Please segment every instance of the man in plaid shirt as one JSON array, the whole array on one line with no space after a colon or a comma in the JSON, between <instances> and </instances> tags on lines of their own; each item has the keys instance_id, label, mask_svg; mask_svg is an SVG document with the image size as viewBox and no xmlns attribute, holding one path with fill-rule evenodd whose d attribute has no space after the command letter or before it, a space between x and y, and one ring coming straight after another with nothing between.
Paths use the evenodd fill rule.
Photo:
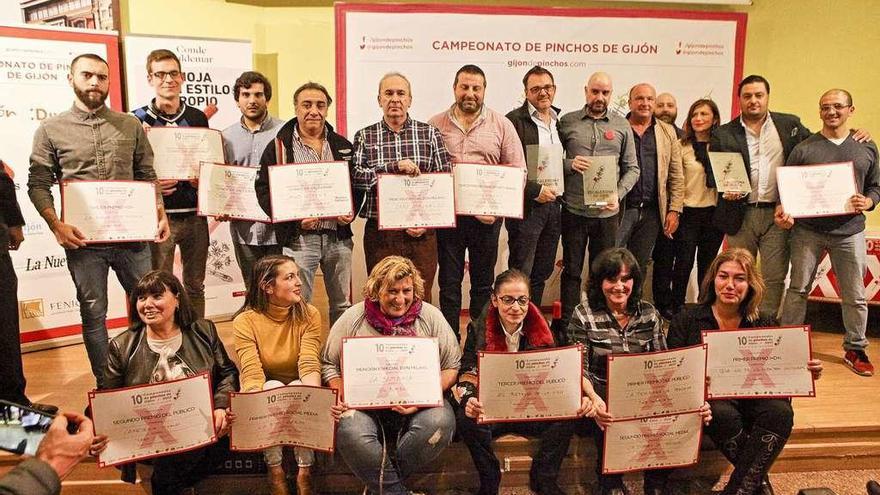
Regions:
<instances>
[{"instance_id":1,"label":"man in plaid shirt","mask_svg":"<svg viewBox=\"0 0 880 495\"><path fill-rule=\"evenodd\" d=\"M401 231L378 231L378 208L376 196L377 173L392 173L416 176L424 172L451 172L450 158L439 131L431 125L410 118L408 110L412 102L412 94L409 80L400 73L389 73L380 80L378 102L383 111L383 119L357 132L354 139L353 175L352 180L354 189L366 192L366 202L359 215L366 219L364 234L364 246L367 274L382 259L390 255L398 255L410 258L419 270L425 281L425 300L431 303L431 292L437 266L436 236L433 229L411 228Z\"/></svg>"}]
</instances>

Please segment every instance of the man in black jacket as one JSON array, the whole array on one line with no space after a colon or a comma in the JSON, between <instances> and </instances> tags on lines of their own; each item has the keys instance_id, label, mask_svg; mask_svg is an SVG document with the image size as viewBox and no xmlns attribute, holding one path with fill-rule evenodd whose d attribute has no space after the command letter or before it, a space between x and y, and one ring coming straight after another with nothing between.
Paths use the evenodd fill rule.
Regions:
<instances>
[{"instance_id":1,"label":"man in black jacket","mask_svg":"<svg viewBox=\"0 0 880 495\"><path fill-rule=\"evenodd\" d=\"M528 179L524 191L524 216L522 220L509 218L505 220L509 243L509 267L517 269L530 276L531 295L536 305L540 307L545 283L553 271L560 234L560 221L561 203L557 199L563 193L563 150L557 130L559 109L552 106L556 90L552 74L543 67L535 66L526 73L523 79L525 101L522 106L509 112L506 116L513 124L522 143L528 169Z\"/></svg>"},{"instance_id":2,"label":"man in black jacket","mask_svg":"<svg viewBox=\"0 0 880 495\"><path fill-rule=\"evenodd\" d=\"M302 295L305 301L311 302L315 272L320 264L329 301L329 322L331 326L350 305L351 265L353 243L350 223L355 219L353 215L328 219L311 219L275 224L277 240L287 253L294 257L299 267L302 281ZM270 203L268 169L274 164L346 161L351 168L352 145L347 139L333 131L326 119L332 99L324 86L313 82L307 82L294 91L295 118L283 125L264 151L255 183L255 188L260 205L267 214L272 215L272 208ZM353 190L352 194L355 214L363 201L363 191Z\"/></svg>"}]
</instances>

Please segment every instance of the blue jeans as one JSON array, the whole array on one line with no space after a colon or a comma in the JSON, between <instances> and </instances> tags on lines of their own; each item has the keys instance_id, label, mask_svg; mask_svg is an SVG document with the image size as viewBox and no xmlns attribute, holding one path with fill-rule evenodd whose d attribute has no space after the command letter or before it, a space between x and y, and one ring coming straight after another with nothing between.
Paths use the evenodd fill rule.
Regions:
<instances>
[{"instance_id":1,"label":"blue jeans","mask_svg":"<svg viewBox=\"0 0 880 495\"><path fill-rule=\"evenodd\" d=\"M775 211L773 207L757 207L749 204L746 209L742 227L734 236L727 236L729 247L745 248L756 258L760 252L760 268L766 287L763 300L759 309L761 314L768 317L777 318L785 289L785 280L789 267L789 231L780 228L774 224L774 215Z\"/></svg>"},{"instance_id":2,"label":"blue jeans","mask_svg":"<svg viewBox=\"0 0 880 495\"><path fill-rule=\"evenodd\" d=\"M302 281L302 297L307 302L311 302L313 291L315 274L319 265L323 274L325 286L329 301L329 323L331 327L344 311L350 307L352 256L353 242L351 238L339 240L336 232L326 231L319 231L312 233L302 232L297 238L291 241L290 246L284 248L285 253L294 258L300 270L300 277Z\"/></svg>"},{"instance_id":3,"label":"blue jeans","mask_svg":"<svg viewBox=\"0 0 880 495\"><path fill-rule=\"evenodd\" d=\"M370 493L380 493L380 473L382 477L381 493L390 494L409 494L402 481L417 469L436 459L452 440L455 426L455 415L449 402L444 400L442 407L424 408L409 416L403 416L389 410L366 411L350 410L343 414L338 424L336 441L338 452L351 470L366 486Z\"/></svg>"},{"instance_id":4,"label":"blue jeans","mask_svg":"<svg viewBox=\"0 0 880 495\"><path fill-rule=\"evenodd\" d=\"M865 296L864 277L866 270L866 252L864 231L849 236L833 235L817 232L796 223L791 234L791 261L792 265L789 285L782 310L781 321L782 325L800 325L804 322L808 295L811 290L822 255L827 251L837 280L842 302L841 307L845 333L843 346L845 350L863 350L868 344L866 333L868 310Z\"/></svg>"},{"instance_id":5,"label":"blue jeans","mask_svg":"<svg viewBox=\"0 0 880 495\"><path fill-rule=\"evenodd\" d=\"M67 264L75 286L81 314L83 339L91 366L99 389L103 384L103 369L107 361L108 347L108 336L106 321L108 305L107 284L109 269L113 269L126 293L131 293L140 278L151 270L151 253L145 244L137 244L130 247L85 247L73 250L66 250Z\"/></svg>"}]
</instances>

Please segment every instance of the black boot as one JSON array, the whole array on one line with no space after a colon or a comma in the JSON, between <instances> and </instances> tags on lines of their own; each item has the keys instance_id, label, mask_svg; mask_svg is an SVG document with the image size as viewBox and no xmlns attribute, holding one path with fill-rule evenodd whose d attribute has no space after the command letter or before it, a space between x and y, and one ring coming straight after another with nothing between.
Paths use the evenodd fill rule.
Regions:
<instances>
[{"instance_id":1,"label":"black boot","mask_svg":"<svg viewBox=\"0 0 880 495\"><path fill-rule=\"evenodd\" d=\"M749 436L741 429L736 435L718 445L719 450L731 464L735 465L738 458L740 448L748 441Z\"/></svg>"},{"instance_id":2,"label":"black boot","mask_svg":"<svg viewBox=\"0 0 880 495\"><path fill-rule=\"evenodd\" d=\"M766 475L776 458L783 449L787 439L757 426L752 432L748 441L744 443L740 449L730 480L721 495L752 495L772 492ZM765 491L769 488L770 492Z\"/></svg>"}]
</instances>

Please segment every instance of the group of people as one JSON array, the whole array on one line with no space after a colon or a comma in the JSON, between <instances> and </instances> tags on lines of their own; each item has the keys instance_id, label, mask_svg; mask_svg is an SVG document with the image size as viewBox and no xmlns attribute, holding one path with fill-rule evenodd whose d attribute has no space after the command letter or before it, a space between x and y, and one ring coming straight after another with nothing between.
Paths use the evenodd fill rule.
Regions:
<instances>
[{"instance_id":1,"label":"group of people","mask_svg":"<svg viewBox=\"0 0 880 495\"><path fill-rule=\"evenodd\" d=\"M483 105L487 80L479 66L464 65L453 78L454 103L424 124L408 115L413 93L405 75L390 72L379 81L377 100L384 117L356 133L352 144L325 122L332 99L324 86L309 81L294 92L295 118L285 123L268 114L272 83L259 72L243 72L233 87L242 120L222 131L227 163L260 168L253 188L261 206L270 214L268 170L274 164L335 161L348 162L357 214L366 220L363 241L368 275L363 302L351 305L352 216L269 224L231 219L229 228L247 290L246 303L233 322L239 369L229 359L212 322L204 319L204 282L208 235L207 218L196 215L197 185L193 181L157 180L146 132L154 126L207 126L207 117L180 98L183 70L174 52L155 49L146 60L146 76L157 96L131 116L108 109L109 67L100 56L85 53L72 60L69 80L76 96L71 110L43 120L35 136L28 183L29 197L64 249L79 301L87 353L99 389L158 382L209 370L214 380L215 427L222 435L236 419L227 411L229 390L253 391L297 383L342 388L340 357L343 337L409 335L438 338L442 388L450 399L437 408L398 407L374 411L348 409L343 396L332 412L338 421L337 451L371 493L406 493L405 477L437 457L457 430L470 450L480 477L480 493L497 493L501 476L490 440L510 428L542 436L529 484L536 493L562 494L556 479L575 421L485 425L474 422L481 412L475 354L482 350L520 351L579 343L585 345L582 415L590 418L601 453L603 428L613 421L604 404L607 354L645 352L690 345L706 330L803 323L807 295L823 252L828 251L843 296L845 362L859 375L872 375L866 336L864 216L880 199L877 149L866 132L852 132L846 120L855 111L850 93L839 88L826 91L818 101L823 130L811 135L796 116L768 111L770 84L761 76L748 76L739 85L741 116L722 126L717 105L707 98L692 103L681 130L675 127L676 100L643 82L629 90L630 113L624 118L608 111L614 87L608 73L592 73L585 86L585 106L563 115L553 105L557 87L549 70L535 66L523 76L524 103L505 116ZM455 228L384 231L377 226L376 174L447 172L458 162L534 167L529 161L541 147L561 152L564 193L530 178L524 187L524 218L517 220L483 216L457 216ZM158 184L157 242L87 245L77 227L58 219L50 189L56 180L147 180ZM789 400L711 401L701 409L708 434L736 468L725 494L770 493L766 473L790 433L793 415ZM781 206L775 176L776 167L852 161L858 192L850 200L854 215L794 220ZM154 460L153 493L177 493L197 480L222 444ZM617 202L599 207L585 206L581 173L593 166L591 156L617 156ZM741 152L751 181L751 194L718 194L707 151ZM132 326L108 343L106 279L111 267L130 296ZM561 333L551 332L539 306L562 237ZM22 240L20 211L4 189L2 248L16 249ZM310 304L316 268L321 267L329 301L330 335L322 338L320 313ZM3 398L28 405L20 360L3 370ZM287 493L280 447L265 450L273 494ZM470 316L463 352L460 343L461 286L466 267L470 277ZM313 452L297 448L299 493L310 493ZM501 223L509 233L510 269L494 277ZM1 311L4 347L18 342L17 307ZM698 307L683 308L688 281L695 258L701 283ZM666 493L668 470L646 472L647 493ZM655 306L641 299L644 271L653 256ZM621 478L597 470L603 493L625 493ZM3 289L16 278L7 253L0 253ZM183 282L170 275L176 247L181 249ZM435 272L440 292L439 309L430 304ZM89 447L94 455L106 447L108 439L98 436ZM585 257L590 269L586 299L581 295ZM823 366L815 360L807 365L816 377ZM671 319L668 337L661 330L661 318ZM716 257L725 234L730 249ZM790 261L792 282L783 291Z\"/></svg>"}]
</instances>

